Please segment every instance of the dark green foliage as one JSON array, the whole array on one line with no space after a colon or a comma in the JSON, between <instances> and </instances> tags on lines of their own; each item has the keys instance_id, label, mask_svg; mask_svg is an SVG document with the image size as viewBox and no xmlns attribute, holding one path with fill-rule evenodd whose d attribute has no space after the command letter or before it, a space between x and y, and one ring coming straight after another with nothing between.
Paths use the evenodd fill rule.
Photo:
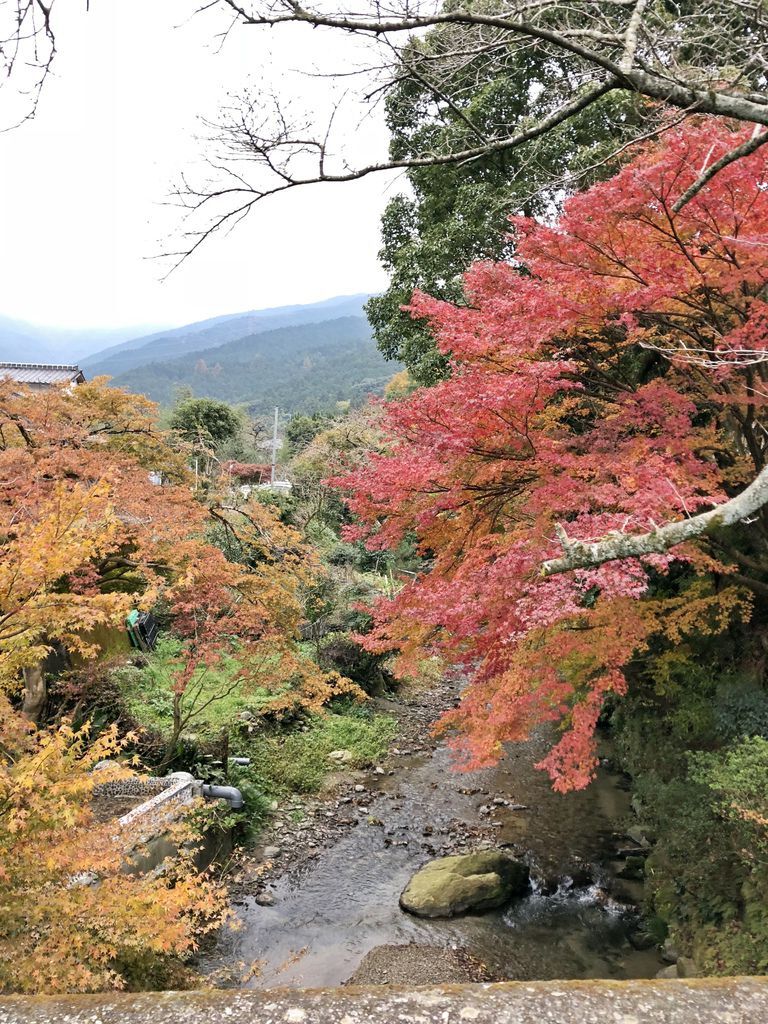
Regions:
<instances>
[{"instance_id":1,"label":"dark green foliage","mask_svg":"<svg viewBox=\"0 0 768 1024\"><path fill-rule=\"evenodd\" d=\"M202 825L215 826L221 829L236 829L236 838L242 842L254 842L269 819L271 808L270 782L259 773L257 765L246 766L228 762L226 775L222 763L212 764L210 757L205 760L198 760L188 768L196 778L208 783L219 785L232 785L239 789L243 798L243 809L234 812L225 802L219 800L206 804L198 811Z\"/></svg>"},{"instance_id":2,"label":"dark green foliage","mask_svg":"<svg viewBox=\"0 0 768 1024\"><path fill-rule=\"evenodd\" d=\"M338 402L347 401L360 405L370 393L380 394L395 370L376 349L366 319L356 316L253 334L210 349L191 352L181 357L139 366L117 377L114 383L129 390L141 393L163 404L168 404L179 386L189 387L194 394L241 405L253 416L267 415L277 406L285 413L311 413L333 410Z\"/></svg>"},{"instance_id":3,"label":"dark green foliage","mask_svg":"<svg viewBox=\"0 0 768 1024\"><path fill-rule=\"evenodd\" d=\"M361 542L352 542L340 541L328 551L326 559L329 564L337 566L346 566L357 569L362 572L377 571L388 566L393 558L389 552L368 551Z\"/></svg>"},{"instance_id":4,"label":"dark green foliage","mask_svg":"<svg viewBox=\"0 0 768 1024\"><path fill-rule=\"evenodd\" d=\"M234 409L226 403L208 398L187 398L173 408L169 420L169 426L186 440L193 443L202 441L209 443L216 448L236 437L242 428L242 419Z\"/></svg>"},{"instance_id":5,"label":"dark green foliage","mask_svg":"<svg viewBox=\"0 0 768 1024\"><path fill-rule=\"evenodd\" d=\"M257 766L241 766L229 764L226 784L236 786L242 793L244 804L242 811L230 813L237 816L236 824L241 831L239 837L245 841L254 841L269 819L272 801L268 791L268 783L258 771Z\"/></svg>"},{"instance_id":6,"label":"dark green foliage","mask_svg":"<svg viewBox=\"0 0 768 1024\"><path fill-rule=\"evenodd\" d=\"M647 863L648 894L656 913L672 924L672 932L682 937L685 951L691 953L698 928L707 924L718 925L737 914L741 877L734 864L732 840L718 819L709 793L688 778L664 782L650 773L639 788L639 793L644 802L644 813L660 825L660 839Z\"/></svg>"},{"instance_id":7,"label":"dark green foliage","mask_svg":"<svg viewBox=\"0 0 768 1024\"><path fill-rule=\"evenodd\" d=\"M716 726L719 734L725 741L732 741L744 737L759 737L768 738L768 693L752 679L728 680L721 685L718 691L714 710Z\"/></svg>"},{"instance_id":8,"label":"dark green foliage","mask_svg":"<svg viewBox=\"0 0 768 1024\"><path fill-rule=\"evenodd\" d=\"M670 650L656 649L640 671L629 696L615 710L612 721L620 762L631 773L644 820L659 837L645 868L647 912L669 927L673 943L707 974L764 973L768 968L768 739L768 695L755 672L735 671L734 666L747 664L754 650L760 650L759 639L735 624L727 634L694 637Z\"/></svg>"},{"instance_id":9,"label":"dark green foliage","mask_svg":"<svg viewBox=\"0 0 768 1024\"><path fill-rule=\"evenodd\" d=\"M285 430L285 440L288 456L292 458L301 453L318 434L330 425L331 419L328 415L321 413L315 413L311 415L303 414L294 415L289 421Z\"/></svg>"},{"instance_id":10,"label":"dark green foliage","mask_svg":"<svg viewBox=\"0 0 768 1024\"><path fill-rule=\"evenodd\" d=\"M382 220L383 244L380 257L392 280L385 294L371 299L366 307L379 348L389 359L401 359L417 382L431 385L446 372L447 362L436 350L430 333L401 309L416 288L454 302L465 302L460 276L476 260L509 258L513 251L506 218L513 213L537 214L548 210L562 195L564 174L578 175L579 188L612 172L616 165L610 154L635 130L640 120L640 108L630 96L612 96L598 102L576 118L524 147L452 165L414 168L407 173L414 197L397 196L388 204ZM403 62L403 77L387 98L387 119L391 135L390 152L393 159L464 150L477 145L479 140L505 138L550 113L578 93L583 81L576 58L547 55L538 47L480 47L483 30L464 26L439 26L409 44ZM461 48L467 56L460 62L451 54Z\"/></svg>"},{"instance_id":11,"label":"dark green foliage","mask_svg":"<svg viewBox=\"0 0 768 1024\"><path fill-rule=\"evenodd\" d=\"M352 633L345 631L332 631L322 636L317 643L317 660L321 667L328 671L335 671L357 683L370 695L380 695L392 686L394 679L384 666L382 656L368 652L360 644Z\"/></svg>"},{"instance_id":12,"label":"dark green foliage","mask_svg":"<svg viewBox=\"0 0 768 1024\"><path fill-rule=\"evenodd\" d=\"M768 741L758 737L744 740L720 751L690 755L688 776L665 783L651 773L644 777L639 790L645 813L660 824L660 839L647 863L647 892L655 913L671 924L672 938L707 974L764 974L768 968Z\"/></svg>"}]
</instances>

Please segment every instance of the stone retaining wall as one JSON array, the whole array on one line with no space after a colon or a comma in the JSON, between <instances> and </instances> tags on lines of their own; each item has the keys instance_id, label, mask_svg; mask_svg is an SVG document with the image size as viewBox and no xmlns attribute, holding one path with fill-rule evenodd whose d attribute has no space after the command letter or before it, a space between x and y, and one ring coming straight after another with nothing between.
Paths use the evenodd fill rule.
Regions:
<instances>
[{"instance_id":1,"label":"stone retaining wall","mask_svg":"<svg viewBox=\"0 0 768 1024\"><path fill-rule=\"evenodd\" d=\"M768 978L731 978L661 981L578 981L460 985L410 990L385 987L312 990L219 991L172 993L117 994L61 997L0 997L0 1024L765 1024L768 1020Z\"/></svg>"}]
</instances>

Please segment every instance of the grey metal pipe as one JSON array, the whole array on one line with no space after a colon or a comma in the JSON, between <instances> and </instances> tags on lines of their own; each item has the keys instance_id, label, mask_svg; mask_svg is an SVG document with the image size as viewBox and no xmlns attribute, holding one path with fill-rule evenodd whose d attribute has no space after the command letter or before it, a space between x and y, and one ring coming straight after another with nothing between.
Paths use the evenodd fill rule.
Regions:
<instances>
[{"instance_id":1,"label":"grey metal pipe","mask_svg":"<svg viewBox=\"0 0 768 1024\"><path fill-rule=\"evenodd\" d=\"M219 798L227 800L232 810L241 810L244 805L244 801L241 791L235 787L231 786L222 786L203 783L202 788L203 796L210 799L215 799Z\"/></svg>"}]
</instances>

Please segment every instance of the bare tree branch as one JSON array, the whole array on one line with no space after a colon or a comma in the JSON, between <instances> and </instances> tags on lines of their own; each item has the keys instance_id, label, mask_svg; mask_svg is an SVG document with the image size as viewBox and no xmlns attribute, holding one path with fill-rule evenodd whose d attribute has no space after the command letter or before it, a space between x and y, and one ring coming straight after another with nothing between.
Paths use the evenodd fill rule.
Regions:
<instances>
[{"instance_id":1,"label":"bare tree branch","mask_svg":"<svg viewBox=\"0 0 768 1024\"><path fill-rule=\"evenodd\" d=\"M368 12L329 14L303 7L295 0L278 0L250 13L236 0L220 0L242 18L244 24L254 26L273 26L290 22L302 23L376 37L420 30L441 25L487 26L503 30L513 37L521 36L540 41L582 59L596 71L600 70L614 77L619 87L683 108L768 125L768 114L764 101L756 102L744 93L733 95L712 87L711 68L688 68L688 75L674 74L677 61L676 51L690 45L680 25L671 39L655 40L672 44L671 54L663 66L652 71L635 65L638 35L646 3L616 4L621 9L634 8L628 26L624 31L603 34L600 40L614 43L610 48L589 47L578 41L585 36L579 24L589 4L546 4L520 2L506 4L506 14L486 14L471 8L452 10L436 9L423 14L413 13L414 6L406 3L400 16L380 18ZM711 5L705 15L708 24L717 28L717 8L725 14L730 7L748 13L736 0L721 0ZM762 31L750 41L754 48L764 53L766 45L766 24L756 17L752 29ZM537 20L526 18L531 12L540 15ZM623 47L616 48L616 39L622 40ZM373 12L378 13L378 4L373 4Z\"/></svg>"},{"instance_id":2,"label":"bare tree branch","mask_svg":"<svg viewBox=\"0 0 768 1024\"><path fill-rule=\"evenodd\" d=\"M224 140L233 150L248 154L272 173L275 184L261 188L256 185L245 187L243 177L227 169L237 183L227 187L196 190L186 181L173 193L181 205L191 211L198 211L218 200L235 204L222 213L216 213L206 227L191 233L192 240L188 248L162 255L178 258L171 269L176 269L213 234L247 214L255 204L269 197L297 187L324 182L351 182L382 171L465 163L493 153L512 149L543 135L556 126L569 120L615 88L613 81L606 81L593 86L532 126L506 138L491 140L473 147L453 152L428 154L422 157L385 161L338 172L326 172L327 132L322 140L301 137L284 123L274 137L262 134L262 129L249 125L245 117L236 124L219 126ZM315 154L316 166L312 173L293 175L292 166L297 155Z\"/></svg>"},{"instance_id":3,"label":"bare tree branch","mask_svg":"<svg viewBox=\"0 0 768 1024\"><path fill-rule=\"evenodd\" d=\"M22 106L20 114L13 116L10 124L0 130L7 131L34 117L42 89L49 76L56 54L56 42L51 19L54 0L0 0L0 90L13 81L21 98Z\"/></svg>"},{"instance_id":4,"label":"bare tree branch","mask_svg":"<svg viewBox=\"0 0 768 1024\"><path fill-rule=\"evenodd\" d=\"M389 160L352 159L354 133L337 124L333 134L313 127L319 116L309 114L301 125L293 125L284 110L285 96L279 97L269 118L263 96L243 99L240 113L231 111L211 142L225 148L217 156L216 165L239 164L237 171L202 185L183 184L174 195L192 217L182 250L165 253L181 262L216 231L231 228L262 200L292 188L322 182L350 182L378 172L415 170L438 165L454 165L509 153L558 128L610 92L634 95L658 116L663 107L677 107L685 116L701 113L768 127L768 18L764 4L738 0L710 0L709 5L649 3L645 0L483 0L465 0L461 6L446 6L442 0L363 0L358 9L327 3L305 6L303 0L207 0L199 10L226 12L229 33L234 22L246 28L302 25L364 40L374 57L366 69L377 85L359 90L361 102L379 102L409 79L435 107L435 115L470 131L443 135L439 149L415 140L406 157L396 151ZM539 98L529 100L529 117L514 113L506 123L480 124L473 115L475 94L481 92L489 62L503 69L517 55L537 69ZM679 201L679 210L730 161L754 152L763 139L757 137L701 171L700 179ZM350 70L339 65L336 78L350 77ZM200 226L196 214L205 212L209 219ZM323 32L318 33L318 54L322 53Z\"/></svg>"}]
</instances>

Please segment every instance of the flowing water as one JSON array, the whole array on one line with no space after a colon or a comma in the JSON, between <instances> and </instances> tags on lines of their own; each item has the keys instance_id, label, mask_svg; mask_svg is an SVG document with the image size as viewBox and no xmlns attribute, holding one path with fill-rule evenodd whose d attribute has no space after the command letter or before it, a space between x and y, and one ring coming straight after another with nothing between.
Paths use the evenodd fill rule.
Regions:
<instances>
[{"instance_id":1,"label":"flowing water","mask_svg":"<svg viewBox=\"0 0 768 1024\"><path fill-rule=\"evenodd\" d=\"M636 952L626 939L636 918L627 904L639 893L611 875L609 864L617 845L622 845L621 824L629 815L629 796L621 777L604 770L585 792L560 796L550 790L546 776L532 768L546 747L540 738L514 747L497 767L468 774L454 772L444 746L403 758L393 776L366 776L366 793L360 806L350 805L359 822L318 855L271 884L272 906L263 906L246 897L239 908L240 929L226 931L205 967L209 970L239 962L252 968L247 986L334 986L349 980L367 953L380 946L409 944L467 951L499 979L606 978L652 977L661 965L654 951ZM502 910L445 920L420 920L400 911L397 898L414 872L434 855L454 851L464 832L467 851L475 846L478 826L498 844L529 860L533 878L530 895ZM525 807L494 806L494 798Z\"/></svg>"}]
</instances>

